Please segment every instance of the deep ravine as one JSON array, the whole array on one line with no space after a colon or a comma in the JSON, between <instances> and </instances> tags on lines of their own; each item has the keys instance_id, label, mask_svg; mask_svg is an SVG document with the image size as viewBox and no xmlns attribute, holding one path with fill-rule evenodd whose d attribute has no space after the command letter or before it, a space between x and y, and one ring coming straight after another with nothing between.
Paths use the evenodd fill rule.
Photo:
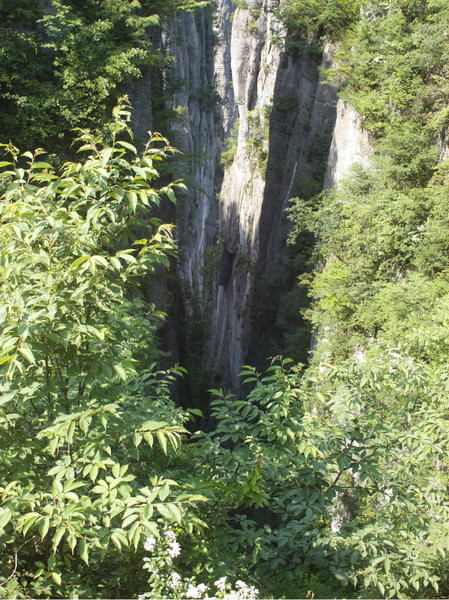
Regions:
<instances>
[{"instance_id":1,"label":"deep ravine","mask_svg":"<svg viewBox=\"0 0 449 600\"><path fill-rule=\"evenodd\" d=\"M178 270L186 329L200 315L200 339L204 353L195 356L210 373L213 384L234 391L239 389L238 373L242 364L257 361L259 355L267 356L271 349L267 338L273 330L281 333L278 348L282 352L282 327L278 326L280 297L296 284L297 273L282 277L288 260L285 243L290 227L284 212L291 198L332 186L354 161L366 162L369 151L369 141L353 110L337 101L336 90L323 81L319 68L331 66L334 48L326 43L320 55L309 48L299 52L295 40L289 39L276 13L277 2L270 0L249 0L244 7L236 7L231 0L219 0L213 13L208 6L193 13L180 13L163 27L161 42L174 58L172 65L165 73L165 85L172 88L172 106L178 114L170 133L171 143L182 152L176 162L189 190L179 195L176 223L180 250ZM151 127L150 112L144 101L145 90L142 82L135 92L138 128ZM257 281L270 281L269 297L254 297ZM174 355L181 360L193 352L188 343L179 341ZM266 310L255 310L255 303L268 305Z\"/></svg>"}]
</instances>

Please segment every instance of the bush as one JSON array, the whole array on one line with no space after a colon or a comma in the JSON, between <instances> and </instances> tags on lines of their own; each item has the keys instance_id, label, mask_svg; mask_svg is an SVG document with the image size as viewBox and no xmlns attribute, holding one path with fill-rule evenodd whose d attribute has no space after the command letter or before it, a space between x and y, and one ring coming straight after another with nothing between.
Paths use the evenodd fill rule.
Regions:
<instances>
[{"instance_id":1,"label":"bush","mask_svg":"<svg viewBox=\"0 0 449 600\"><path fill-rule=\"evenodd\" d=\"M170 227L151 217L150 207L157 206L164 194L174 201L173 186L156 189L152 184L157 175L155 164L172 151L165 140L156 134L140 157L130 140L129 108L123 103L115 109L112 142L108 144L88 131L79 131L80 150L86 157L79 163L67 163L58 171L42 158L42 151L20 153L12 144L4 148L11 158L1 164L2 204L0 218L2 284L1 288L0 381L1 396L0 511L1 556L0 595L4 597L28 596L49 597L112 597L131 594L137 583L132 555L148 533L155 530L156 519L181 522L185 495L173 495L174 481L161 477L161 456L178 448L186 415L169 400L169 387L176 373L158 373L155 367L155 330L163 315L139 297L138 279L168 263L168 255L175 251Z\"/></svg>"}]
</instances>

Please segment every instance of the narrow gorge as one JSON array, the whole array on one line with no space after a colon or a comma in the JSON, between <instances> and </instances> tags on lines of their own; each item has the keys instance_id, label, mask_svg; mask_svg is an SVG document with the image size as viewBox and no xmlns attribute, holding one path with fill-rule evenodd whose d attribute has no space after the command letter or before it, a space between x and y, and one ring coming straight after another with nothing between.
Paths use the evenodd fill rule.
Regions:
<instances>
[{"instance_id":1,"label":"narrow gorge","mask_svg":"<svg viewBox=\"0 0 449 600\"><path fill-rule=\"evenodd\" d=\"M448 194L449 61L448 0L2 0L0 8L0 598L97 598L257 600L261 598L449 598L448 499Z\"/></svg>"},{"instance_id":2,"label":"narrow gorge","mask_svg":"<svg viewBox=\"0 0 449 600\"><path fill-rule=\"evenodd\" d=\"M239 386L238 375L242 364L261 361L271 351L281 353L285 347L280 311L280 298L294 288L300 272L288 265L286 242L290 227L285 211L291 198L318 192L325 187L330 187L355 160L366 162L369 143L355 112L337 100L336 90L325 81L319 70L332 66L334 48L328 42L321 48L311 39L307 45L289 37L279 15L277 2L253 0L237 6L230 0L221 0L213 11L208 7L194 13L182 13L164 25L161 42L174 61L164 74L166 85L174 85L171 101L178 117L171 127L169 139L183 154L178 159L179 171L189 189L179 197L176 223L181 255L178 268L186 318L201 314L204 334L204 365L211 374L214 384L236 391ZM146 106L142 91L137 90L133 99L139 131L151 128L151 121L143 122Z\"/></svg>"}]
</instances>

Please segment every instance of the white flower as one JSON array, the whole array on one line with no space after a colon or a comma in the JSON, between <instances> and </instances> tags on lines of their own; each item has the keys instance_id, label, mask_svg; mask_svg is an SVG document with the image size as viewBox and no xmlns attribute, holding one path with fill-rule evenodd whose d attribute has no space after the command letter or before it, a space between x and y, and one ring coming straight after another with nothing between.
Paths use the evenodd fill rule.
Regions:
<instances>
[{"instance_id":1,"label":"white flower","mask_svg":"<svg viewBox=\"0 0 449 600\"><path fill-rule=\"evenodd\" d=\"M226 588L226 583L227 577L226 576L222 577L213 583L219 590L224 592Z\"/></svg>"},{"instance_id":2,"label":"white flower","mask_svg":"<svg viewBox=\"0 0 449 600\"><path fill-rule=\"evenodd\" d=\"M253 599L257 598L257 597L259 594L259 590L253 586L249 586L247 589L248 593L248 598Z\"/></svg>"},{"instance_id":3,"label":"white flower","mask_svg":"<svg viewBox=\"0 0 449 600\"><path fill-rule=\"evenodd\" d=\"M190 584L186 592L186 598L197 599L201 598L204 593L208 590L208 587L204 584L200 584L197 586Z\"/></svg>"},{"instance_id":4,"label":"white flower","mask_svg":"<svg viewBox=\"0 0 449 600\"><path fill-rule=\"evenodd\" d=\"M226 600L242 600L242 597L239 592L238 592L234 590L230 590L225 596Z\"/></svg>"},{"instance_id":5,"label":"white flower","mask_svg":"<svg viewBox=\"0 0 449 600\"><path fill-rule=\"evenodd\" d=\"M166 529L165 531L165 535L166 539L170 542L175 542L177 541L176 534L170 529Z\"/></svg>"},{"instance_id":6,"label":"white flower","mask_svg":"<svg viewBox=\"0 0 449 600\"><path fill-rule=\"evenodd\" d=\"M156 542L156 540L154 536L153 535L149 535L146 540L144 544L144 549L147 551L152 552L154 549Z\"/></svg>"},{"instance_id":7,"label":"white flower","mask_svg":"<svg viewBox=\"0 0 449 600\"><path fill-rule=\"evenodd\" d=\"M171 577L168 584L170 588L175 589L180 586L181 581L181 577L178 573L174 572Z\"/></svg>"},{"instance_id":8,"label":"white flower","mask_svg":"<svg viewBox=\"0 0 449 600\"><path fill-rule=\"evenodd\" d=\"M189 598L196 599L201 598L201 594L199 592L196 587L191 584L190 584L186 592L186 597Z\"/></svg>"},{"instance_id":9,"label":"white flower","mask_svg":"<svg viewBox=\"0 0 449 600\"><path fill-rule=\"evenodd\" d=\"M201 594L199 594L196 588L196 587L191 584L190 584L186 592L186 598L189 598L196 599L201 597Z\"/></svg>"},{"instance_id":10,"label":"white flower","mask_svg":"<svg viewBox=\"0 0 449 600\"><path fill-rule=\"evenodd\" d=\"M174 558L180 555L181 551L181 547L179 543L177 542L173 542L171 545L169 550L168 553L171 558Z\"/></svg>"},{"instance_id":11,"label":"white flower","mask_svg":"<svg viewBox=\"0 0 449 600\"><path fill-rule=\"evenodd\" d=\"M239 590L238 594L240 598L247 600L254 600L259 595L259 590L253 586L249 586L241 580L236 580L235 587Z\"/></svg>"}]
</instances>

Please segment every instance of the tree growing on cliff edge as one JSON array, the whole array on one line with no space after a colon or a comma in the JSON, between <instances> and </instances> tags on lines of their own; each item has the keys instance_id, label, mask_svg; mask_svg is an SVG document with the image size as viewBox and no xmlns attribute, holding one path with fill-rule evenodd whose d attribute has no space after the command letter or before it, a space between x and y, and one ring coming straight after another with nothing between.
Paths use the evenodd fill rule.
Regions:
<instances>
[{"instance_id":1,"label":"tree growing on cliff edge","mask_svg":"<svg viewBox=\"0 0 449 600\"><path fill-rule=\"evenodd\" d=\"M0 109L1 115L0 142L11 140L23 147L34 147L38 144L44 145L49 152L71 157L71 129L75 127L107 127L112 109L121 95L129 93L131 84L149 72L154 72L153 87L157 91L147 102L159 102L162 95L159 70L168 60L157 41L157 27L161 18L183 9L188 10L205 3L193 0L101 0L50 0L44 3L33 0L4 0L0 5ZM160 117L158 129L163 128Z\"/></svg>"}]
</instances>

